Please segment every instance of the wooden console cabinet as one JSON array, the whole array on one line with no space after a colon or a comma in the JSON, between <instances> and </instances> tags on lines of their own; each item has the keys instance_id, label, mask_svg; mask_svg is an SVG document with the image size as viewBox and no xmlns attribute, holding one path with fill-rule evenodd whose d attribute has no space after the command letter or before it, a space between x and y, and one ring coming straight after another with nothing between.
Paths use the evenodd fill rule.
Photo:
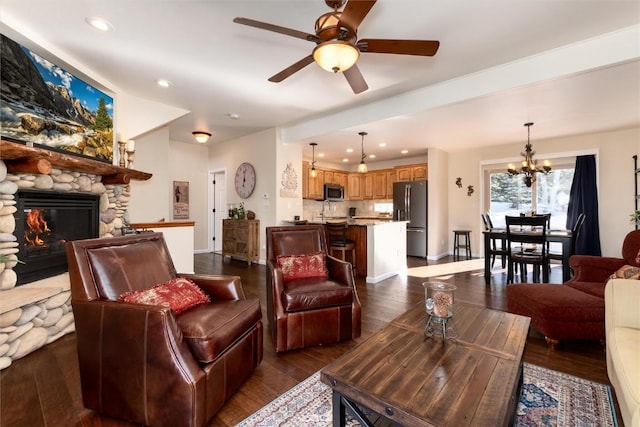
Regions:
<instances>
[{"instance_id":1,"label":"wooden console cabinet","mask_svg":"<svg viewBox=\"0 0 640 427\"><path fill-rule=\"evenodd\" d=\"M260 220L249 220L223 219L223 234L222 251L223 257L229 256L237 259L246 260L248 264L259 261L260 238L259 240Z\"/></svg>"}]
</instances>

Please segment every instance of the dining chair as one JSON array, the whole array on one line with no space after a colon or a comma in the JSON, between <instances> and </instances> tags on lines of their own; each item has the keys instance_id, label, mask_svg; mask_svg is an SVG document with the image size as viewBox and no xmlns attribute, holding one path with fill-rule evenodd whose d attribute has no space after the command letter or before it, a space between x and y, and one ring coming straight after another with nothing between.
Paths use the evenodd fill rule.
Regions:
<instances>
[{"instance_id":1,"label":"dining chair","mask_svg":"<svg viewBox=\"0 0 640 427\"><path fill-rule=\"evenodd\" d=\"M489 251L491 258L491 268L493 268L495 263L496 256L500 256L502 263L502 268L505 268L508 253L506 241L506 238L491 237L491 245ZM494 230L493 224L489 214L487 213L482 213L481 215L484 225L485 231L490 231Z\"/></svg>"},{"instance_id":2,"label":"dining chair","mask_svg":"<svg viewBox=\"0 0 640 427\"><path fill-rule=\"evenodd\" d=\"M526 280L526 275L527 265L533 265L533 282L540 281L540 271L542 271L542 282L548 283L549 279L549 259L547 253L547 216L505 216L506 230L508 253L508 264L507 283L514 283L514 266L520 265L520 280Z\"/></svg>"}]
</instances>

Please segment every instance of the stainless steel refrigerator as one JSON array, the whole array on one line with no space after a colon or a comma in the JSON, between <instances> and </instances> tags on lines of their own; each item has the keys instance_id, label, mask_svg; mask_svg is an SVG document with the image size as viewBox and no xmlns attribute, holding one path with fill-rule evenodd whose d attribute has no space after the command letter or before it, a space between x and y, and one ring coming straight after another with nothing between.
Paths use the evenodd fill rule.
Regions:
<instances>
[{"instance_id":1,"label":"stainless steel refrigerator","mask_svg":"<svg viewBox=\"0 0 640 427\"><path fill-rule=\"evenodd\" d=\"M403 220L408 221L407 226L407 255L426 258L427 252L427 181L414 181L412 182L400 182L394 183L393 192L393 214L395 220Z\"/></svg>"}]
</instances>

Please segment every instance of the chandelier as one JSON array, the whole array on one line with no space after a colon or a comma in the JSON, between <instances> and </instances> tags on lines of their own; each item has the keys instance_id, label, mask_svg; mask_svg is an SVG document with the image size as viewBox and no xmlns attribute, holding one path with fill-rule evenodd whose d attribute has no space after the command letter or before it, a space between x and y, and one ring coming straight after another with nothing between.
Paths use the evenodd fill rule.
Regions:
<instances>
[{"instance_id":1,"label":"chandelier","mask_svg":"<svg viewBox=\"0 0 640 427\"><path fill-rule=\"evenodd\" d=\"M542 168L538 168L534 159L535 151L532 150L532 146L530 142L530 128L534 123L532 122L523 124L528 128L527 144L525 146L525 151L520 154L525 158L521 163L520 169L516 169L513 164L509 164L507 172L514 176L522 173L524 182L527 187L531 187L536 178L537 173L542 173L547 174L552 170L548 160L544 160Z\"/></svg>"}]
</instances>

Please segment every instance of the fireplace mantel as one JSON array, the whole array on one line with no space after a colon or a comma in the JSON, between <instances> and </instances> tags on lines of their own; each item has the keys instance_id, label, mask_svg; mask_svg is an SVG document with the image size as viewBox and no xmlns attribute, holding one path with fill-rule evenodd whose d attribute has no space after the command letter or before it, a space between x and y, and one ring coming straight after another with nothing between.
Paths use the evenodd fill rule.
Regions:
<instances>
[{"instance_id":1,"label":"fireplace mantel","mask_svg":"<svg viewBox=\"0 0 640 427\"><path fill-rule=\"evenodd\" d=\"M117 166L90 159L74 156L36 147L30 147L10 141L0 140L0 159L4 160L9 172L14 173L26 173L49 174L52 167L93 174L102 176L102 182L106 184L128 184L131 179L144 181L151 178L152 174L131 169Z\"/></svg>"}]
</instances>

